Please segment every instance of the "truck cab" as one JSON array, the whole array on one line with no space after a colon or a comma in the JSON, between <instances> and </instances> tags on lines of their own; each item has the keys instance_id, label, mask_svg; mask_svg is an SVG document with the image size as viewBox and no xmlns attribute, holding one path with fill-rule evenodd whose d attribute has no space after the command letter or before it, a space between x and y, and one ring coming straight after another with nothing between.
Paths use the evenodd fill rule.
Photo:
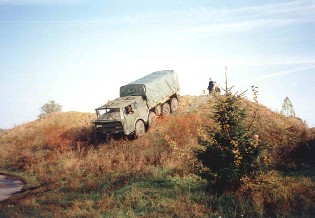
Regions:
<instances>
[{"instance_id":1,"label":"truck cab","mask_svg":"<svg viewBox=\"0 0 315 218\"><path fill-rule=\"evenodd\" d=\"M153 126L155 118L159 116L167 116L171 113L175 112L178 108L179 84L176 72L173 70L165 70L161 71L157 71L147 75L135 81L120 87L120 97L96 109L97 119L93 122L95 126L96 142L99 134L101 139L105 135L107 139L109 135L122 133L125 135L129 135L133 134L137 137L141 136L145 133L146 127Z\"/></svg>"},{"instance_id":2,"label":"truck cab","mask_svg":"<svg viewBox=\"0 0 315 218\"><path fill-rule=\"evenodd\" d=\"M101 107L95 109L96 113L97 119L93 121L95 126L96 134L110 136L108 135L124 133L125 135L129 135L133 134L137 137L143 135L145 132L145 126L148 122L148 116L149 112L148 108L146 104L146 100L141 96L124 96L126 97L121 97L109 102Z\"/></svg>"}]
</instances>

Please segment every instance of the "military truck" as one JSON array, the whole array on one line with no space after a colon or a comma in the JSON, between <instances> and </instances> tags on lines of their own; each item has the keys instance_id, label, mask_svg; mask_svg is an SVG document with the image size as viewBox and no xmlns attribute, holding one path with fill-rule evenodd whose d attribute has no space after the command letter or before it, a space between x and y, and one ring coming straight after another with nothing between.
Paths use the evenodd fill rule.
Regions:
<instances>
[{"instance_id":1,"label":"military truck","mask_svg":"<svg viewBox=\"0 0 315 218\"><path fill-rule=\"evenodd\" d=\"M135 136L136 138L142 136L149 127L153 125L155 118L162 115L166 116L177 110L179 93L180 88L176 72L172 70L156 71L152 73L126 85L120 87L120 97L102 106L95 109L96 111L97 119L93 121L95 127L96 139L98 140L103 138L108 139L111 135L123 134L127 136Z\"/></svg>"}]
</instances>

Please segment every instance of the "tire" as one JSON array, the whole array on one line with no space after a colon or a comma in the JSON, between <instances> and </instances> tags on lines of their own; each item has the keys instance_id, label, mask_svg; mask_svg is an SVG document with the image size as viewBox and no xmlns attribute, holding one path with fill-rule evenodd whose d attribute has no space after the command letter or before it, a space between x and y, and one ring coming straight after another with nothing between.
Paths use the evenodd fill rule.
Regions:
<instances>
[{"instance_id":1,"label":"tire","mask_svg":"<svg viewBox=\"0 0 315 218\"><path fill-rule=\"evenodd\" d=\"M94 130L94 141L95 145L97 145L101 144L101 141L100 134L95 131L97 130Z\"/></svg>"},{"instance_id":2,"label":"tire","mask_svg":"<svg viewBox=\"0 0 315 218\"><path fill-rule=\"evenodd\" d=\"M170 102L170 108L172 113L174 113L178 108L178 102L177 98L173 97Z\"/></svg>"},{"instance_id":3,"label":"tire","mask_svg":"<svg viewBox=\"0 0 315 218\"><path fill-rule=\"evenodd\" d=\"M149 111L148 119L148 123L149 127L153 126L155 122L156 116L155 112L151 111L150 113Z\"/></svg>"},{"instance_id":4,"label":"tire","mask_svg":"<svg viewBox=\"0 0 315 218\"><path fill-rule=\"evenodd\" d=\"M100 132L94 132L94 141L95 145L99 145L104 143L108 143L111 137L109 137L111 136Z\"/></svg>"},{"instance_id":5,"label":"tire","mask_svg":"<svg viewBox=\"0 0 315 218\"><path fill-rule=\"evenodd\" d=\"M135 137L137 138L143 136L145 132L145 125L143 121L142 120L138 120L135 125Z\"/></svg>"},{"instance_id":6,"label":"tire","mask_svg":"<svg viewBox=\"0 0 315 218\"><path fill-rule=\"evenodd\" d=\"M156 105L154 109L156 111L154 111L157 116L160 116L162 112L160 103L159 105Z\"/></svg>"},{"instance_id":7,"label":"tire","mask_svg":"<svg viewBox=\"0 0 315 218\"><path fill-rule=\"evenodd\" d=\"M162 115L167 116L170 114L170 106L166 101L162 106Z\"/></svg>"}]
</instances>

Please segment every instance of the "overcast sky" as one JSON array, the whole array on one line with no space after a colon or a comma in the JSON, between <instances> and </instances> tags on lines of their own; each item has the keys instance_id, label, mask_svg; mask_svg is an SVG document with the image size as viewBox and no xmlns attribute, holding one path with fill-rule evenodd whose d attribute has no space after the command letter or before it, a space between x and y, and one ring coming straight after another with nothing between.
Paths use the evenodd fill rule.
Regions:
<instances>
[{"instance_id":1,"label":"overcast sky","mask_svg":"<svg viewBox=\"0 0 315 218\"><path fill-rule=\"evenodd\" d=\"M144 0L108 0L104 1L80 0L0 0L0 128L10 128L36 119L41 106L50 100L54 100L63 105L63 111L71 111L94 112L95 108L119 96L119 87L154 71L172 69L177 71L180 82L182 95L200 95L206 88L210 76L223 86L224 76L224 66L227 66L228 80L230 85L235 85L234 90L246 90L252 85L258 86L260 103L275 111L279 111L286 96L292 101L296 114L310 126L315 126L315 1L309 0L288 1L248 0L237 1L165 0L154 1Z\"/></svg>"}]
</instances>

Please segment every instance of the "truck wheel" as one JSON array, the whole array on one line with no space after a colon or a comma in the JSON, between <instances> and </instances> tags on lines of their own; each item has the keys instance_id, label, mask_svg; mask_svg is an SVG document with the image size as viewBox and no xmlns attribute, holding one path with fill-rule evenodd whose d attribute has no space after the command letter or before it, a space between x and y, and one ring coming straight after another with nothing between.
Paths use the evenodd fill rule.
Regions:
<instances>
[{"instance_id":1,"label":"truck wheel","mask_svg":"<svg viewBox=\"0 0 315 218\"><path fill-rule=\"evenodd\" d=\"M95 145L97 145L101 144L100 134L95 131L97 130L94 130L94 141Z\"/></svg>"},{"instance_id":2,"label":"truck wheel","mask_svg":"<svg viewBox=\"0 0 315 218\"><path fill-rule=\"evenodd\" d=\"M170 106L166 101L162 106L162 113L164 116L168 116L170 113Z\"/></svg>"},{"instance_id":3,"label":"truck wheel","mask_svg":"<svg viewBox=\"0 0 315 218\"><path fill-rule=\"evenodd\" d=\"M149 111L148 120L149 127L153 126L156 118L156 114L152 111L150 113Z\"/></svg>"},{"instance_id":4,"label":"truck wheel","mask_svg":"<svg viewBox=\"0 0 315 218\"><path fill-rule=\"evenodd\" d=\"M159 104L160 105L156 105L154 111L155 109L155 114L158 116L162 115L161 114L162 109L161 111L161 105Z\"/></svg>"},{"instance_id":5,"label":"truck wheel","mask_svg":"<svg viewBox=\"0 0 315 218\"><path fill-rule=\"evenodd\" d=\"M171 113L172 112L173 113L177 110L178 106L178 102L177 98L173 97L170 102Z\"/></svg>"},{"instance_id":6,"label":"truck wheel","mask_svg":"<svg viewBox=\"0 0 315 218\"><path fill-rule=\"evenodd\" d=\"M108 143L110 139L110 136L106 134L99 132L94 132L94 141L95 145L99 145L104 143Z\"/></svg>"},{"instance_id":7,"label":"truck wheel","mask_svg":"<svg viewBox=\"0 0 315 218\"><path fill-rule=\"evenodd\" d=\"M135 125L135 137L139 137L144 135L145 131L145 126L143 121L142 120L138 120Z\"/></svg>"}]
</instances>

